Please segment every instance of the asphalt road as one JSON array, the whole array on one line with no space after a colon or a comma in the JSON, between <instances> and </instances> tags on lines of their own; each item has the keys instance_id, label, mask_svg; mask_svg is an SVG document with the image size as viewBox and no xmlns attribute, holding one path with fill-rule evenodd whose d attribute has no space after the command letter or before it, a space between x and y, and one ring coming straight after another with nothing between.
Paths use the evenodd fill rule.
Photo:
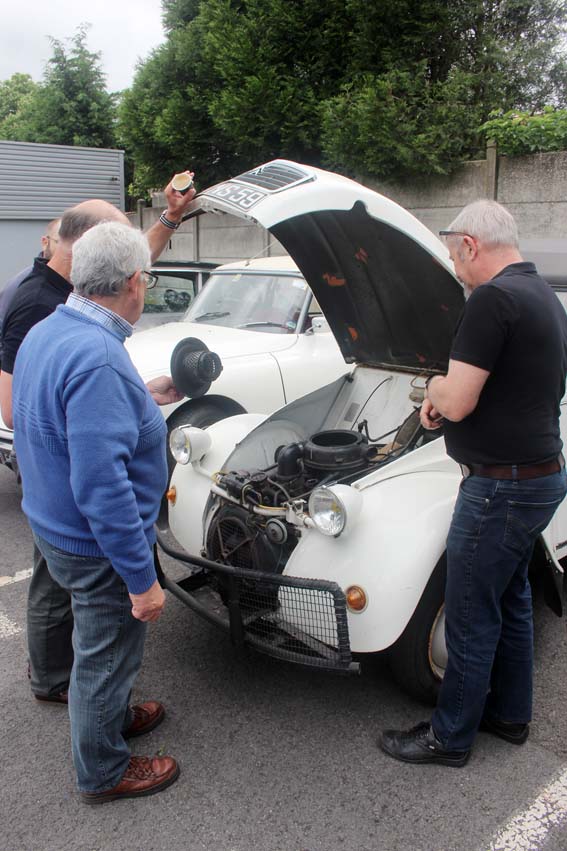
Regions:
<instances>
[{"instance_id":1,"label":"asphalt road","mask_svg":"<svg viewBox=\"0 0 567 851\"><path fill-rule=\"evenodd\" d=\"M386 757L376 747L377 734L382 727L409 726L428 716L428 710L409 699L393 684L382 661L365 662L360 677L342 678L297 669L254 654L236 657L227 638L170 596L162 620L150 628L144 664L134 696L138 700L159 698L167 705L167 719L155 732L132 742L135 754L171 753L181 762L182 773L178 782L162 794L135 801L121 801L90 809L81 803L75 790L66 709L32 701L26 677L25 604L28 580L0 581L0 851L257 851L537 851L564 851L567 846L567 628L537 600L535 714L530 740L521 748L481 734L468 765L461 769L405 766ZM31 536L19 506L20 494L11 472L0 467L0 577L15 577L30 567Z\"/></svg>"}]
</instances>

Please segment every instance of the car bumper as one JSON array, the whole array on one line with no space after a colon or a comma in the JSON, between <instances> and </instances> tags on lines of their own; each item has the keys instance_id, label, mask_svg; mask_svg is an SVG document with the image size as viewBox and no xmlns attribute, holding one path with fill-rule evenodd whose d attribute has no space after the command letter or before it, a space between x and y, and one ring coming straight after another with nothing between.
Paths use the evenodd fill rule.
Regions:
<instances>
[{"instance_id":1,"label":"car bumper","mask_svg":"<svg viewBox=\"0 0 567 851\"><path fill-rule=\"evenodd\" d=\"M307 667L343 673L358 673L360 665L352 660L349 637L345 597L341 587L332 582L271 574L221 564L190 555L174 547L158 532L158 547L186 568L186 576L174 582L157 563L161 584L168 590L202 617L229 633L233 644L238 647L248 645L270 656Z\"/></svg>"}]
</instances>

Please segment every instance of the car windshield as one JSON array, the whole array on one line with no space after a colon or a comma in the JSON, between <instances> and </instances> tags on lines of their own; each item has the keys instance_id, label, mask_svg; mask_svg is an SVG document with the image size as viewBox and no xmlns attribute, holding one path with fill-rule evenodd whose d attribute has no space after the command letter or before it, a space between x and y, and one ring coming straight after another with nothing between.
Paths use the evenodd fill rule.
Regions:
<instances>
[{"instance_id":1,"label":"car windshield","mask_svg":"<svg viewBox=\"0 0 567 851\"><path fill-rule=\"evenodd\" d=\"M231 272L213 273L184 316L185 321L276 333L296 333L298 321L309 290L305 281L300 275L287 275L280 273Z\"/></svg>"}]
</instances>

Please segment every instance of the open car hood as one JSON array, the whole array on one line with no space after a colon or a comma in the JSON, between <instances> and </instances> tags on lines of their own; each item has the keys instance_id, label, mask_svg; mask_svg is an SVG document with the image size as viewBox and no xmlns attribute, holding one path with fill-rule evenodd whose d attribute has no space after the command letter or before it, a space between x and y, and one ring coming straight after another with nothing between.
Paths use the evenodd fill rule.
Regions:
<instances>
[{"instance_id":1,"label":"open car hood","mask_svg":"<svg viewBox=\"0 0 567 851\"><path fill-rule=\"evenodd\" d=\"M345 177L285 160L275 160L206 190L194 198L187 217L207 212L232 214L255 222L267 229L280 241L303 273L329 323L346 361L415 370L446 370L453 332L464 303L463 289L453 274L446 247L410 213L389 199Z\"/></svg>"}]
</instances>

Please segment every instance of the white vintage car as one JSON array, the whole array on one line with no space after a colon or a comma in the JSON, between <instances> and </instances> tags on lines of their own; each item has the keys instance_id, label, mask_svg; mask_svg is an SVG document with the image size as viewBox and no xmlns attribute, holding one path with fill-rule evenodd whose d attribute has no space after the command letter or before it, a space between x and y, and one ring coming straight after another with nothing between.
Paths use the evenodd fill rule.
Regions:
<instances>
[{"instance_id":1,"label":"white vintage car","mask_svg":"<svg viewBox=\"0 0 567 851\"><path fill-rule=\"evenodd\" d=\"M171 357L176 346L187 337L196 338L221 357L223 370L206 395L162 408L170 430L184 424L205 427L227 416L250 411L268 413L345 373L348 367L324 317L305 280L290 256L277 256L225 264L213 270L204 287L196 296L182 319L134 334L125 344L144 381L170 372Z\"/></svg>"},{"instance_id":2,"label":"white vintage car","mask_svg":"<svg viewBox=\"0 0 567 851\"><path fill-rule=\"evenodd\" d=\"M337 671L357 671L361 655L386 650L397 681L419 698L433 700L446 665L443 610L446 536L461 475L458 465L447 456L442 437L421 427L418 413L427 376L446 370L454 327L463 305L463 290L454 276L445 247L428 229L397 204L344 177L287 161L274 161L204 192L195 199L192 213L225 212L249 218L269 229L289 252L304 275L353 371L267 416L251 413L227 418L205 430L188 426L174 430L169 441L177 462L169 493L169 531L159 537L161 547L187 569L177 582L164 574L163 585L202 616L230 632L235 645L247 644L280 659ZM534 554L534 567L544 567L551 605L561 614L562 558L567 555L567 509L564 505L542 537Z\"/></svg>"}]
</instances>

